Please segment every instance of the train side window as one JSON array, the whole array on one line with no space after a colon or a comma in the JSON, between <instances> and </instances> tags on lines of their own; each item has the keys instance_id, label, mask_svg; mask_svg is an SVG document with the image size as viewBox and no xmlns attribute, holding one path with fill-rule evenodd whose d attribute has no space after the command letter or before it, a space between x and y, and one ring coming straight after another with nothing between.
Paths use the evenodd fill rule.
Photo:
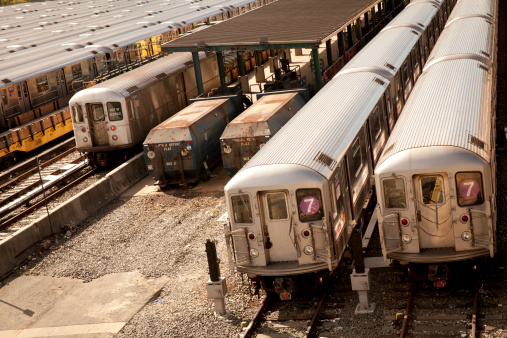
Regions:
<instances>
[{"instance_id":1,"label":"train side window","mask_svg":"<svg viewBox=\"0 0 507 338\"><path fill-rule=\"evenodd\" d=\"M287 203L286 198L286 194L282 192L277 192L275 193L267 193L266 196L269 218L271 220L283 220L288 219Z\"/></svg>"},{"instance_id":2,"label":"train side window","mask_svg":"<svg viewBox=\"0 0 507 338\"><path fill-rule=\"evenodd\" d=\"M103 121L105 120L105 116L103 106L102 104L88 104L88 110L91 114L92 118L94 122Z\"/></svg>"},{"instance_id":3,"label":"train side window","mask_svg":"<svg viewBox=\"0 0 507 338\"><path fill-rule=\"evenodd\" d=\"M464 172L456 174L456 189L458 193L458 202L459 206L466 206L482 204L484 201L484 197L482 180L482 176L480 172Z\"/></svg>"},{"instance_id":4,"label":"train side window","mask_svg":"<svg viewBox=\"0 0 507 338\"><path fill-rule=\"evenodd\" d=\"M405 184L403 178L391 178L389 179L385 179L382 181L382 185L384 201L384 208L406 208L406 201Z\"/></svg>"},{"instance_id":5,"label":"train side window","mask_svg":"<svg viewBox=\"0 0 507 338\"><path fill-rule=\"evenodd\" d=\"M409 62L405 61L402 67L403 81L406 89L407 88L408 88L410 80L409 76L408 67L408 63Z\"/></svg>"},{"instance_id":6,"label":"train side window","mask_svg":"<svg viewBox=\"0 0 507 338\"><path fill-rule=\"evenodd\" d=\"M75 123L79 123L84 121L83 115L82 108L80 104L74 104L76 105L72 105L72 111Z\"/></svg>"},{"instance_id":7,"label":"train side window","mask_svg":"<svg viewBox=\"0 0 507 338\"><path fill-rule=\"evenodd\" d=\"M71 67L72 73L74 79L82 77L82 71L81 66L80 64L76 64Z\"/></svg>"},{"instance_id":8,"label":"train side window","mask_svg":"<svg viewBox=\"0 0 507 338\"><path fill-rule=\"evenodd\" d=\"M44 92L48 90L49 90L49 86L48 79L46 75L35 78L37 79L36 80L36 85L38 93Z\"/></svg>"},{"instance_id":9,"label":"train side window","mask_svg":"<svg viewBox=\"0 0 507 338\"><path fill-rule=\"evenodd\" d=\"M245 223L252 224L253 222L252 211L251 207L250 198L248 194L243 194L239 195L235 195L231 196L231 204L232 204L234 223Z\"/></svg>"},{"instance_id":10,"label":"train side window","mask_svg":"<svg viewBox=\"0 0 507 338\"><path fill-rule=\"evenodd\" d=\"M371 134L373 139L372 142L376 143L380 137L382 131L381 124L381 116L379 106L377 105L373 113L371 114L370 123Z\"/></svg>"},{"instance_id":11,"label":"train side window","mask_svg":"<svg viewBox=\"0 0 507 338\"><path fill-rule=\"evenodd\" d=\"M2 101L4 105L8 105L8 100L7 91L4 89L2 89L1 93Z\"/></svg>"},{"instance_id":12,"label":"train side window","mask_svg":"<svg viewBox=\"0 0 507 338\"><path fill-rule=\"evenodd\" d=\"M108 101L107 106L109 121L119 121L123 119L123 115L120 102L109 102Z\"/></svg>"},{"instance_id":13,"label":"train side window","mask_svg":"<svg viewBox=\"0 0 507 338\"><path fill-rule=\"evenodd\" d=\"M391 98L390 91L390 87L388 87L385 92L385 97L387 113L388 124L389 126L389 131L391 131L394 125L394 116Z\"/></svg>"},{"instance_id":14,"label":"train side window","mask_svg":"<svg viewBox=\"0 0 507 338\"><path fill-rule=\"evenodd\" d=\"M306 222L320 220L324 216L322 202L321 193L320 189L300 189L296 191L296 195L297 203L299 211L299 218L301 222Z\"/></svg>"}]
</instances>

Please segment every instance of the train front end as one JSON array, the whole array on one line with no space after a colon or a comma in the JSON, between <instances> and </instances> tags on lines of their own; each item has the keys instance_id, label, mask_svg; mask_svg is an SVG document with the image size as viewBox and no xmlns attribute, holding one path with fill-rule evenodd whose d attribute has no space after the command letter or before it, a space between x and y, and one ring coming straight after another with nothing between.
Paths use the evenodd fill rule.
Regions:
<instances>
[{"instance_id":1,"label":"train front end","mask_svg":"<svg viewBox=\"0 0 507 338\"><path fill-rule=\"evenodd\" d=\"M332 225L326 216L331 208L329 200L324 197L330 194L326 179L314 171L299 165L286 164L255 166L239 172L225 187L228 220L225 233L231 265L239 272L246 273L254 281L258 281L266 291L278 293L282 299L288 299L295 290L302 289L311 289L317 287L321 278L327 276L337 265L336 253L333 246L333 237L340 237L345 224L345 218L341 228L332 229Z\"/></svg>"},{"instance_id":2,"label":"train front end","mask_svg":"<svg viewBox=\"0 0 507 338\"><path fill-rule=\"evenodd\" d=\"M466 150L453 147L425 147L406 150L389 157L375 171L376 188L378 201L377 210L379 228L384 258L393 260L404 265L413 264L412 273L423 274L438 286L444 286L450 277L450 263L472 260L481 257L494 256L495 248L494 192L490 165L481 158ZM421 271L415 270L419 266Z\"/></svg>"},{"instance_id":3,"label":"train front end","mask_svg":"<svg viewBox=\"0 0 507 338\"><path fill-rule=\"evenodd\" d=\"M77 149L80 151L94 154L117 149L127 148L132 146L132 139L126 102L122 95L112 90L105 88L90 88L74 95L69 103ZM99 158L99 166L101 161Z\"/></svg>"}]
</instances>

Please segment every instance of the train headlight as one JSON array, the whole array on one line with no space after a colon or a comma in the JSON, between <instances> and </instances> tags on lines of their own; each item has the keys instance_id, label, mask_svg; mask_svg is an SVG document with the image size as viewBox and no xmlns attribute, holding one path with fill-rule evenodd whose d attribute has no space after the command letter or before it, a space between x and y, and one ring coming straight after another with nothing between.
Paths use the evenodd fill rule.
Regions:
<instances>
[{"instance_id":1,"label":"train headlight","mask_svg":"<svg viewBox=\"0 0 507 338\"><path fill-rule=\"evenodd\" d=\"M405 234L405 235L402 236L402 241L406 244L410 244L412 241L412 239L410 235Z\"/></svg>"},{"instance_id":2,"label":"train headlight","mask_svg":"<svg viewBox=\"0 0 507 338\"><path fill-rule=\"evenodd\" d=\"M110 128L113 132L114 130L115 132L116 128L115 126L111 126Z\"/></svg>"},{"instance_id":3,"label":"train headlight","mask_svg":"<svg viewBox=\"0 0 507 338\"><path fill-rule=\"evenodd\" d=\"M181 151L181 155L184 156L188 155L188 151L186 149L182 149Z\"/></svg>"},{"instance_id":4,"label":"train headlight","mask_svg":"<svg viewBox=\"0 0 507 338\"><path fill-rule=\"evenodd\" d=\"M471 232L467 231L466 231L461 234L461 237L464 242L465 241L470 241L472 239L472 235Z\"/></svg>"},{"instance_id":5,"label":"train headlight","mask_svg":"<svg viewBox=\"0 0 507 338\"><path fill-rule=\"evenodd\" d=\"M155 158L155 152L150 150L150 151L147 152L147 157L151 159Z\"/></svg>"},{"instance_id":6,"label":"train headlight","mask_svg":"<svg viewBox=\"0 0 507 338\"><path fill-rule=\"evenodd\" d=\"M402 218L400 222L402 224L400 225L407 226L411 223L410 222L408 218Z\"/></svg>"},{"instance_id":7,"label":"train headlight","mask_svg":"<svg viewBox=\"0 0 507 338\"><path fill-rule=\"evenodd\" d=\"M463 223L467 223L469 220L469 216L466 214L464 214L460 216L460 221Z\"/></svg>"},{"instance_id":8,"label":"train headlight","mask_svg":"<svg viewBox=\"0 0 507 338\"><path fill-rule=\"evenodd\" d=\"M313 254L314 250L314 248L313 247L308 245L309 246L305 246L304 249L304 253L308 255L309 255Z\"/></svg>"},{"instance_id":9,"label":"train headlight","mask_svg":"<svg viewBox=\"0 0 507 338\"><path fill-rule=\"evenodd\" d=\"M256 235L252 232L251 231L248 235L249 240L253 240L252 241L256 239Z\"/></svg>"},{"instance_id":10,"label":"train headlight","mask_svg":"<svg viewBox=\"0 0 507 338\"><path fill-rule=\"evenodd\" d=\"M304 229L304 231L303 229L301 233L303 237L303 238L307 238L310 237L311 233L312 232L308 229Z\"/></svg>"},{"instance_id":11,"label":"train headlight","mask_svg":"<svg viewBox=\"0 0 507 338\"><path fill-rule=\"evenodd\" d=\"M88 142L88 138L86 137L84 137L83 140L84 143Z\"/></svg>"},{"instance_id":12,"label":"train headlight","mask_svg":"<svg viewBox=\"0 0 507 338\"><path fill-rule=\"evenodd\" d=\"M231 153L232 150L230 146L226 144L224 146L224 152L228 154Z\"/></svg>"},{"instance_id":13,"label":"train headlight","mask_svg":"<svg viewBox=\"0 0 507 338\"><path fill-rule=\"evenodd\" d=\"M112 138L112 140L117 141L118 140L118 136L117 135L113 135Z\"/></svg>"},{"instance_id":14,"label":"train headlight","mask_svg":"<svg viewBox=\"0 0 507 338\"><path fill-rule=\"evenodd\" d=\"M251 249L250 251L250 255L254 258L257 258L259 255L259 251L255 249Z\"/></svg>"}]
</instances>

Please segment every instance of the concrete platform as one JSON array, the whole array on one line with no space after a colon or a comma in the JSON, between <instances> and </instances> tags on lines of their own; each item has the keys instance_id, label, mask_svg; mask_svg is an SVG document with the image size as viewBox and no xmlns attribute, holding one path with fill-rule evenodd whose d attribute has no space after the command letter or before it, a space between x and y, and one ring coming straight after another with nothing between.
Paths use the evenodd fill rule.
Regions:
<instances>
[{"instance_id":1,"label":"concrete platform","mask_svg":"<svg viewBox=\"0 0 507 338\"><path fill-rule=\"evenodd\" d=\"M0 337L50 337L54 336L77 337L110 337L118 333L129 320L149 301L155 297L170 279L164 276L156 279L147 279L138 272L119 273L107 275L88 283L73 278L58 278L43 276L23 276L14 278L11 282L0 289Z\"/></svg>"}]
</instances>

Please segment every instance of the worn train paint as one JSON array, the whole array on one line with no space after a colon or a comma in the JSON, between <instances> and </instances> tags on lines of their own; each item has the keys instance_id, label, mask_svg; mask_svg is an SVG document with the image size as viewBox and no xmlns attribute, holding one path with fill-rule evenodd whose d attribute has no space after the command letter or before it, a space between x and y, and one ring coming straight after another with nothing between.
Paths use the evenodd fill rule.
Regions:
<instances>
[{"instance_id":1,"label":"worn train paint","mask_svg":"<svg viewBox=\"0 0 507 338\"><path fill-rule=\"evenodd\" d=\"M262 97L244 112L230 123L225 130L220 139L223 165L230 175L233 175L242 168L244 164L250 160L271 137L283 127L306 102L302 95L297 92L290 92L288 93L275 93L268 95Z\"/></svg>"},{"instance_id":2,"label":"worn train paint","mask_svg":"<svg viewBox=\"0 0 507 338\"><path fill-rule=\"evenodd\" d=\"M157 180L159 185L164 187L170 184L182 184L195 181L201 177L209 174L209 168L215 165L220 159L220 146L219 137L225 128L228 122L236 117L240 111L236 103L235 97L218 97L218 98L195 101L190 105L151 130L144 143L145 158L148 172Z\"/></svg>"}]
</instances>

